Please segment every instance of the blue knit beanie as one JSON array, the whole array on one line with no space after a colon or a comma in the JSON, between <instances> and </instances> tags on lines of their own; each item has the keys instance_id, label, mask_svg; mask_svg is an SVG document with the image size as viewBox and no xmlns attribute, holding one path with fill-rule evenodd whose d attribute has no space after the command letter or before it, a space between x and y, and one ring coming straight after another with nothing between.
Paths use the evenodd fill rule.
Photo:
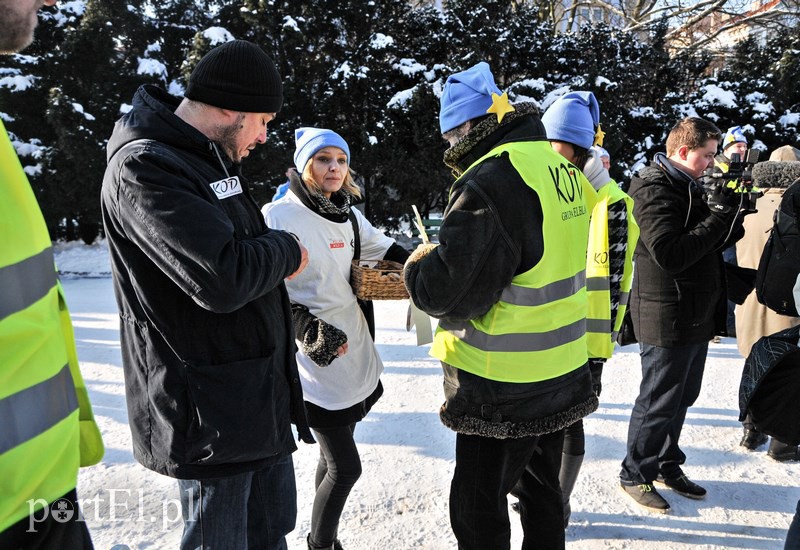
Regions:
<instances>
[{"instance_id":1,"label":"blue knit beanie","mask_svg":"<svg viewBox=\"0 0 800 550\"><path fill-rule=\"evenodd\" d=\"M347 142L338 134L333 130L309 127L303 127L295 130L296 149L294 155L294 161L298 172L302 173L309 159L318 151L323 148L331 146L336 147L344 151L349 166L350 162L350 152Z\"/></svg>"},{"instance_id":2,"label":"blue knit beanie","mask_svg":"<svg viewBox=\"0 0 800 550\"><path fill-rule=\"evenodd\" d=\"M576 91L565 94L552 103L543 115L541 120L545 127L548 140L561 141L573 144L588 149L595 144L600 115L598 103L592 92Z\"/></svg>"},{"instance_id":3,"label":"blue knit beanie","mask_svg":"<svg viewBox=\"0 0 800 550\"><path fill-rule=\"evenodd\" d=\"M464 71L450 75L446 81L440 102L440 129L442 134L459 126L469 120L486 115L488 110L493 104L492 94L502 95L501 91L497 86L489 66L486 62L480 62Z\"/></svg>"},{"instance_id":4,"label":"blue knit beanie","mask_svg":"<svg viewBox=\"0 0 800 550\"><path fill-rule=\"evenodd\" d=\"M723 139L722 143L723 151L727 149L731 145L739 142L743 143L747 145L748 141L742 130L740 126L729 127Z\"/></svg>"}]
</instances>

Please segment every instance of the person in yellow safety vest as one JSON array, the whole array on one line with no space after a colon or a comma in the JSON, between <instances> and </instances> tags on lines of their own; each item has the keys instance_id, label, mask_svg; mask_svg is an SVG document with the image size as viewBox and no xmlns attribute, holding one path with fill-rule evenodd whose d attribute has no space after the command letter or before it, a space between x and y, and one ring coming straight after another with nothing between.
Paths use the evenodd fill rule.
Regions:
<instances>
[{"instance_id":1,"label":"person in yellow safety vest","mask_svg":"<svg viewBox=\"0 0 800 550\"><path fill-rule=\"evenodd\" d=\"M728 172L733 154L739 154L739 162L744 162L748 148L748 140L740 126L733 126L728 129L722 140L722 152L715 157L714 162L716 166L720 168L723 172Z\"/></svg>"},{"instance_id":2,"label":"person in yellow safety vest","mask_svg":"<svg viewBox=\"0 0 800 550\"><path fill-rule=\"evenodd\" d=\"M456 432L455 468L449 497L451 525L460 549L509 548L510 542L507 496L511 492L519 499L524 536L523 547L564 548L563 509L558 478L564 428L597 409L587 362L586 325L587 298L585 276L590 213L597 194L581 172L548 145L537 107L531 103L511 104L497 85L487 63L482 62L447 79L441 98L440 130L450 145L443 160L457 174L442 221L438 245L421 244L405 263L404 280L414 305L440 321L430 353L443 363L445 402L440 411L441 422Z\"/></svg>"},{"instance_id":3,"label":"person in yellow safety vest","mask_svg":"<svg viewBox=\"0 0 800 550\"><path fill-rule=\"evenodd\" d=\"M734 126L729 128L723 137L721 146L723 151L714 157L714 166L724 173L728 173L733 154L739 155L739 162L744 162L748 149L748 141L741 126ZM727 303L727 315L726 322L728 335L732 337L736 337L736 329L735 306L734 302L730 300ZM723 261L737 265L736 246L731 246L723 251ZM725 183L729 187L736 190L739 186L739 182L736 180L732 180ZM721 343L721 338L715 335L713 339L713 343Z\"/></svg>"},{"instance_id":4,"label":"person in yellow safety vest","mask_svg":"<svg viewBox=\"0 0 800 550\"><path fill-rule=\"evenodd\" d=\"M72 327L61 286L57 280L51 241L38 204L2 121L0 121L0 294L0 548L53 548L88 549L93 547L85 521L80 521L76 490L78 467L98 463L104 452L101 436L93 417L87 391L78 366ZM0 53L15 53L32 42L41 0L0 0ZM47 0L43 4L54 5L56 0Z\"/></svg>"},{"instance_id":5,"label":"person in yellow safety vest","mask_svg":"<svg viewBox=\"0 0 800 550\"><path fill-rule=\"evenodd\" d=\"M569 161L581 169L598 194L598 201L591 214L588 251L586 261L587 290L589 301L587 316L587 349L595 394L600 395L603 364L611 355L626 310L633 272L632 256L638 236L638 228L633 217L633 201L610 177L597 148L602 145L604 134L601 129L599 105L594 95L587 91L567 92L551 104L543 115L542 120L552 147ZM585 436L582 419L566 428L559 478L562 494L566 527L571 513L570 500L585 454Z\"/></svg>"}]
</instances>

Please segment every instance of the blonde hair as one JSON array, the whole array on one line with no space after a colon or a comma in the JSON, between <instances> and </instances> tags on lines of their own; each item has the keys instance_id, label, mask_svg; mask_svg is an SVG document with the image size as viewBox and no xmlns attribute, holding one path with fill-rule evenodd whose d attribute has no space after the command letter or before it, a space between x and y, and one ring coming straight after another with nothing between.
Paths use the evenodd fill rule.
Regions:
<instances>
[{"instance_id":1,"label":"blonde hair","mask_svg":"<svg viewBox=\"0 0 800 550\"><path fill-rule=\"evenodd\" d=\"M311 169L311 165L315 156L313 154L307 162L301 175L301 179L308 188L314 192L318 193L322 192L321 188L313 178ZM341 189L354 196L357 198L361 198L361 192L359 187L355 183L350 169L348 164L347 174L346 172Z\"/></svg>"}]
</instances>

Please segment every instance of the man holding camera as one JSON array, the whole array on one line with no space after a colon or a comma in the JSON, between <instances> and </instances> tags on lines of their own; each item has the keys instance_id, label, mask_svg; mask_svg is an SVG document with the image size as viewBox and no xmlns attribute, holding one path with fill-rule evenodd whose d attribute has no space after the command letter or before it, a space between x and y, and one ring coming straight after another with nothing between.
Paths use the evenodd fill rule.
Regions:
<instances>
[{"instance_id":1,"label":"man holding camera","mask_svg":"<svg viewBox=\"0 0 800 550\"><path fill-rule=\"evenodd\" d=\"M707 120L691 117L680 121L671 130L666 143L666 153L657 153L652 162L632 178L629 194L634 200L634 215L640 227L640 238L634 254L634 281L630 299L631 314L640 348L643 378L630 420L626 455L620 475L621 488L636 502L650 511L666 513L671 506L653 487L654 482L688 498L703 499L707 490L687 478L681 467L687 458L678 445L686 412L699 395L709 340L725 325L726 286L721 251L743 236L738 198L733 190L721 183L708 193L696 181L712 163L719 143L720 131Z\"/></svg>"},{"instance_id":2,"label":"man holding camera","mask_svg":"<svg viewBox=\"0 0 800 550\"><path fill-rule=\"evenodd\" d=\"M727 173L731 169L731 164L740 163L745 160L748 149L748 140L740 126L734 126L729 128L723 137L722 144L722 152L717 155L714 160L714 167L723 173ZM727 303L727 332L729 336L736 337L735 303L729 300ZM723 261L733 264L737 264L736 247L730 246L723 251ZM716 344L721 341L718 335L713 340Z\"/></svg>"}]
</instances>

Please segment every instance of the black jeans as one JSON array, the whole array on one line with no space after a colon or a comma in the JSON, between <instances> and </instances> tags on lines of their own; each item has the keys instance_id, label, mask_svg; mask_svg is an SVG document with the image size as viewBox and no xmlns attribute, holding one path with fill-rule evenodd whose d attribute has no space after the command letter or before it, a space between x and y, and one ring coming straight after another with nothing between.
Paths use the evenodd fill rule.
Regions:
<instances>
[{"instance_id":1,"label":"black jeans","mask_svg":"<svg viewBox=\"0 0 800 550\"><path fill-rule=\"evenodd\" d=\"M520 515L524 536L522 548L561 549L565 548L564 510L558 477L560 466L564 431L542 436L517 439L496 439L470 435L458 434L456 441L456 465L450 493L450 521L460 549L471 550L501 550L510 548L510 530L507 495L511 493L519 499Z\"/></svg>"},{"instance_id":2,"label":"black jeans","mask_svg":"<svg viewBox=\"0 0 800 550\"><path fill-rule=\"evenodd\" d=\"M315 484L316 491L312 511L310 541L312 545L324 548L331 548L338 535L338 527L342 511L352 488L362 473L360 457L353 437L356 423L345 426L328 428L312 428L320 447L320 455L316 471Z\"/></svg>"},{"instance_id":3,"label":"black jeans","mask_svg":"<svg viewBox=\"0 0 800 550\"><path fill-rule=\"evenodd\" d=\"M632 410L628 433L627 454L623 461L620 480L638 483L652 483L660 472L666 477L679 477L686 457L679 447L679 439L687 410L696 400L700 392L708 345L707 341L699 344L668 348L640 343L640 352L642 367L642 380L639 394Z\"/></svg>"},{"instance_id":4,"label":"black jeans","mask_svg":"<svg viewBox=\"0 0 800 550\"><path fill-rule=\"evenodd\" d=\"M94 548L85 522L80 513L75 488L44 508L12 525L0 533L0 548L11 550L23 549L28 550L49 550L53 549L90 550Z\"/></svg>"}]
</instances>

